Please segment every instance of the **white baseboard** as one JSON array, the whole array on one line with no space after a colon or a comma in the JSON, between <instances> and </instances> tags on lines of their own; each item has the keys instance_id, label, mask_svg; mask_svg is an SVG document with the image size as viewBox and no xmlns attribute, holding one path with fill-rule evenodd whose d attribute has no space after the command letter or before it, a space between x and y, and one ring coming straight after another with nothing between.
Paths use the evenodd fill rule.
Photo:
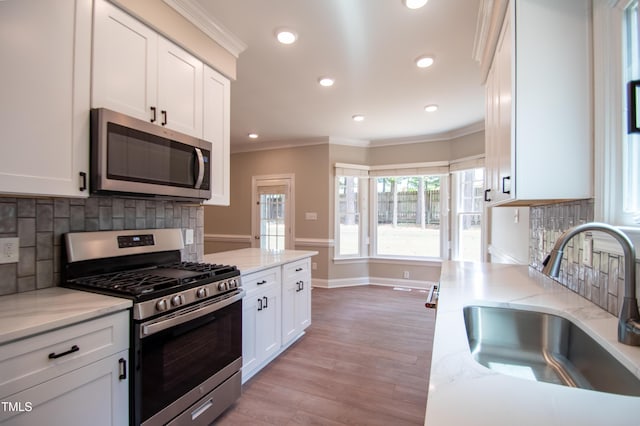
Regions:
<instances>
[{"instance_id":1,"label":"white baseboard","mask_svg":"<svg viewBox=\"0 0 640 426\"><path fill-rule=\"evenodd\" d=\"M426 290L430 289L436 282L388 278L370 277L359 277L355 278L334 279L330 280L313 278L312 283L312 287L329 288L335 288L359 286L374 285L392 287L400 287Z\"/></svg>"}]
</instances>

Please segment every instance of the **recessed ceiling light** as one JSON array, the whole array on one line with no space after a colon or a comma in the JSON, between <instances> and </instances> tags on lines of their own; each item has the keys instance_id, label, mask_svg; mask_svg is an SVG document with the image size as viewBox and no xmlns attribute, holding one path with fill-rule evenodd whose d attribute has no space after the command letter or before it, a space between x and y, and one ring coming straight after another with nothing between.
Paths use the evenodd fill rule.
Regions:
<instances>
[{"instance_id":1,"label":"recessed ceiling light","mask_svg":"<svg viewBox=\"0 0 640 426\"><path fill-rule=\"evenodd\" d=\"M282 28L277 30L276 31L276 37L279 42L283 44L290 44L294 43L297 39L297 34L291 30Z\"/></svg>"},{"instance_id":2,"label":"recessed ceiling light","mask_svg":"<svg viewBox=\"0 0 640 426\"><path fill-rule=\"evenodd\" d=\"M422 7L426 4L428 0L403 0L403 2L407 8L412 9L418 9Z\"/></svg>"},{"instance_id":3,"label":"recessed ceiling light","mask_svg":"<svg viewBox=\"0 0 640 426\"><path fill-rule=\"evenodd\" d=\"M426 68L431 66L434 62L434 58L432 56L428 56L424 55L426 56L421 56L417 58L416 58L415 62L418 67L421 68Z\"/></svg>"},{"instance_id":4,"label":"recessed ceiling light","mask_svg":"<svg viewBox=\"0 0 640 426\"><path fill-rule=\"evenodd\" d=\"M321 86L328 87L333 86L333 85L335 81L333 78L325 77L323 77L318 80L318 81Z\"/></svg>"},{"instance_id":5,"label":"recessed ceiling light","mask_svg":"<svg viewBox=\"0 0 640 426\"><path fill-rule=\"evenodd\" d=\"M438 105L432 104L430 105L425 106L424 110L427 112L434 112L438 110Z\"/></svg>"},{"instance_id":6,"label":"recessed ceiling light","mask_svg":"<svg viewBox=\"0 0 640 426\"><path fill-rule=\"evenodd\" d=\"M249 133L248 136L251 139L256 139L260 136L256 133Z\"/></svg>"},{"instance_id":7,"label":"recessed ceiling light","mask_svg":"<svg viewBox=\"0 0 640 426\"><path fill-rule=\"evenodd\" d=\"M353 115L352 118L354 121L359 122L363 121L365 118L364 116L360 114L355 114L357 115Z\"/></svg>"}]
</instances>

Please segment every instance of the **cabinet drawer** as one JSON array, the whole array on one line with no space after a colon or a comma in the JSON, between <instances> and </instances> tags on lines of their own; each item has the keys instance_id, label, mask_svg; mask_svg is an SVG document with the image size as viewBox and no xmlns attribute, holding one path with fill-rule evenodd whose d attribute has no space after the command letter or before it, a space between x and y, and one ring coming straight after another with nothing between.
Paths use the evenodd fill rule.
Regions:
<instances>
[{"instance_id":1,"label":"cabinet drawer","mask_svg":"<svg viewBox=\"0 0 640 426\"><path fill-rule=\"evenodd\" d=\"M248 292L258 288L265 288L271 285L275 284L279 285L281 277L280 269L279 267L275 267L266 270L242 276L242 285L244 289Z\"/></svg>"},{"instance_id":2,"label":"cabinet drawer","mask_svg":"<svg viewBox=\"0 0 640 426\"><path fill-rule=\"evenodd\" d=\"M310 277L311 272L310 265L310 258L305 259L286 264L283 267L283 280L286 281L292 278L300 277L301 278L306 278Z\"/></svg>"},{"instance_id":3,"label":"cabinet drawer","mask_svg":"<svg viewBox=\"0 0 640 426\"><path fill-rule=\"evenodd\" d=\"M129 311L123 311L115 314L80 323L9 343L0 347L0 369L3 373L0 379L0 399L7 396L89 364L118 352L129 348Z\"/></svg>"}]
</instances>

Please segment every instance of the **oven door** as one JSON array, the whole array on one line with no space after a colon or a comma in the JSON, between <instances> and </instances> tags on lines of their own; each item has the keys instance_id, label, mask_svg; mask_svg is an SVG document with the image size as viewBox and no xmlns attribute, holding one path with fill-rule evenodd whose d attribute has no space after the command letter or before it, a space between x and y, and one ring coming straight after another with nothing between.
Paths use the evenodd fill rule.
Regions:
<instances>
[{"instance_id":1,"label":"oven door","mask_svg":"<svg viewBox=\"0 0 640 426\"><path fill-rule=\"evenodd\" d=\"M153 320L135 325L136 340L134 344L133 401L134 424L165 424L188 408L239 370L242 363L242 298L245 292L241 289L236 295L220 301L208 301Z\"/></svg>"}]
</instances>

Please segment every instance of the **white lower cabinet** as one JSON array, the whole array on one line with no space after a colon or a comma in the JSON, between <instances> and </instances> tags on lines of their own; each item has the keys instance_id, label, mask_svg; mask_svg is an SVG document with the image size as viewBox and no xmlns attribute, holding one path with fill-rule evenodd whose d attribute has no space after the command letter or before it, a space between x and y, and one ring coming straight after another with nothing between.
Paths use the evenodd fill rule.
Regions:
<instances>
[{"instance_id":1,"label":"white lower cabinet","mask_svg":"<svg viewBox=\"0 0 640 426\"><path fill-rule=\"evenodd\" d=\"M129 312L118 313L19 340L0 346L0 369L3 373L0 382L0 396L3 406L0 412L0 425L37 425L41 424L70 425L84 425L88 424L109 426L127 424L129 419L128 401L129 397L128 362L129 330Z\"/></svg>"},{"instance_id":2,"label":"white lower cabinet","mask_svg":"<svg viewBox=\"0 0 640 426\"><path fill-rule=\"evenodd\" d=\"M46 425L83 426L89 424L96 426L124 425L128 423L128 380L119 378L128 361L128 349L119 353L35 386L6 398L9 404L3 412L3 417L9 416L1 424L21 426Z\"/></svg>"},{"instance_id":3,"label":"white lower cabinet","mask_svg":"<svg viewBox=\"0 0 640 426\"><path fill-rule=\"evenodd\" d=\"M246 293L243 302L243 357L242 378L243 382L253 375L273 357L281 347L281 294L281 272L280 267L276 267L241 277Z\"/></svg>"},{"instance_id":4,"label":"white lower cabinet","mask_svg":"<svg viewBox=\"0 0 640 426\"><path fill-rule=\"evenodd\" d=\"M310 259L308 258L297 262L293 262L283 266L283 276L282 327L283 331L282 336L284 345L292 341L296 338L310 325L311 319L311 286Z\"/></svg>"},{"instance_id":5,"label":"white lower cabinet","mask_svg":"<svg viewBox=\"0 0 640 426\"><path fill-rule=\"evenodd\" d=\"M308 258L243 276L242 281L246 294L243 300L243 356L242 379L243 384L281 353L298 338L311 323L311 284L310 259Z\"/></svg>"}]
</instances>

